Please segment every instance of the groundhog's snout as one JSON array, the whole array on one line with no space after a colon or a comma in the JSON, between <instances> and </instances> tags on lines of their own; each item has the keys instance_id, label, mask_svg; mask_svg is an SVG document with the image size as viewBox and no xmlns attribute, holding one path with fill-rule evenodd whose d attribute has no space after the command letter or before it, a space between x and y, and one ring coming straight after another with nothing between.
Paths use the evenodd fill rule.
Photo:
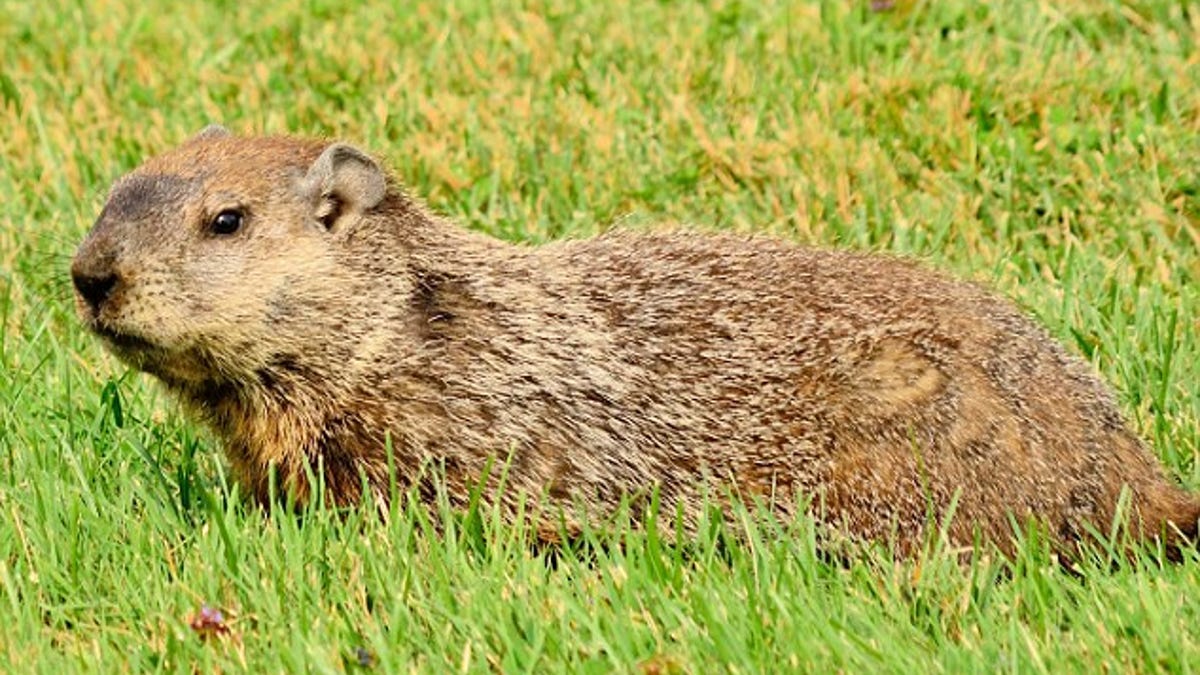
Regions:
<instances>
[{"instance_id":1,"label":"groundhog's snout","mask_svg":"<svg viewBox=\"0 0 1200 675\"><path fill-rule=\"evenodd\" d=\"M73 270L72 275L73 283L77 292L87 305L93 314L98 314L104 301L110 296L118 281L118 277L114 274L104 274L96 276Z\"/></svg>"},{"instance_id":2,"label":"groundhog's snout","mask_svg":"<svg viewBox=\"0 0 1200 675\"><path fill-rule=\"evenodd\" d=\"M95 247L85 244L76 255L72 263L71 270L72 281L77 294L89 313L89 318L94 318L99 315L104 305L113 295L121 283L120 277L116 271L112 256L96 250Z\"/></svg>"}]
</instances>

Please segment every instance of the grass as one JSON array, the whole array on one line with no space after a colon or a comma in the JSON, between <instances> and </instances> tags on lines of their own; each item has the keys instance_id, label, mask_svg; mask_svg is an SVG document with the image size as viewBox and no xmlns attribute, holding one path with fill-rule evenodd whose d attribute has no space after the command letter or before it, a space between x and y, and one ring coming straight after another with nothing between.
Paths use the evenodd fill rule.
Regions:
<instances>
[{"instance_id":1,"label":"grass","mask_svg":"<svg viewBox=\"0 0 1200 675\"><path fill-rule=\"evenodd\" d=\"M872 11L868 2L584 2L565 0L393 4L287 0L275 4L0 0L0 401L0 657L10 670L327 671L829 671L1192 671L1200 661L1200 559L1162 568L1148 558L1114 569L1101 557L1069 576L1033 540L1012 561L960 566L944 551L900 564L877 552L845 565L827 561L814 548L811 524L757 525L736 541L714 529L682 549L630 532L619 546L600 534L585 551L534 551L483 511L455 519L440 536L419 513L284 516L242 506L225 479L218 447L142 377L128 373L81 331L72 314L66 264L115 177L215 120L242 131L343 136L383 155L411 190L468 226L529 243L678 220L703 228L767 232L806 243L899 252L994 286L1026 307L1113 383L1127 416L1183 484L1199 489L1200 323L1200 6L1191 1L898 2L888 11ZM203 604L220 610L227 633L206 638L188 624Z\"/></svg>"}]
</instances>

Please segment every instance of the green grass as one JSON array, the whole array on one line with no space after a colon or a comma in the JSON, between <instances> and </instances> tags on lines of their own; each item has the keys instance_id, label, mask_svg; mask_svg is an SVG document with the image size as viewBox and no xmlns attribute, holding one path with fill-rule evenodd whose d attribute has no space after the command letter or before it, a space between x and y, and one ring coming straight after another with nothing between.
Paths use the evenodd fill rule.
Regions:
<instances>
[{"instance_id":1,"label":"green grass","mask_svg":"<svg viewBox=\"0 0 1200 675\"><path fill-rule=\"evenodd\" d=\"M994 286L1023 305L1112 382L1130 420L1185 485L1200 489L1200 346L1196 339L1200 310L1200 7L1191 1L899 2L892 11L872 12L867 2L594 2L548 0L383 5L287 0L267 9L251 2L0 2L0 551L0 656L10 670L354 671L362 647L377 671L829 671L1192 671L1200 664L1200 558L1163 568L1147 559L1113 569L1101 559L1067 575L1035 541L1012 561L960 566L944 551L898 565L877 552L843 565L821 558L809 523L755 527L735 541L713 530L682 549L630 532L617 544L602 534L583 552L534 550L483 512L457 519L439 536L419 513L283 516L245 507L230 497L218 446L143 377L126 373L74 321L66 270L70 254L98 212L110 180L215 120L239 131L343 136L382 155L408 186L441 212L506 239L531 242L665 222L770 233L807 243L899 252ZM204 603L221 609L230 633L205 640L188 623Z\"/></svg>"}]
</instances>

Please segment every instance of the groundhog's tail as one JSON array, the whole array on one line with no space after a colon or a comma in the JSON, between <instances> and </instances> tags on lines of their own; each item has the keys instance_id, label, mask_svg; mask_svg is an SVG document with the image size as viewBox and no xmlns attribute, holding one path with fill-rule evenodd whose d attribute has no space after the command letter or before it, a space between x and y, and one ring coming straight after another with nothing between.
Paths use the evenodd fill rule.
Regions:
<instances>
[{"instance_id":1,"label":"groundhog's tail","mask_svg":"<svg viewBox=\"0 0 1200 675\"><path fill-rule=\"evenodd\" d=\"M1144 443L1128 432L1117 433L1111 446L1115 461L1109 464L1109 485L1123 485L1130 493L1132 509L1128 514L1133 536L1144 542L1161 546L1169 560L1180 561L1200 546L1200 494L1190 492L1177 485L1166 473L1152 453Z\"/></svg>"},{"instance_id":2,"label":"groundhog's tail","mask_svg":"<svg viewBox=\"0 0 1200 675\"><path fill-rule=\"evenodd\" d=\"M1143 522L1155 528L1154 536L1161 537L1169 560L1180 561L1184 557L1186 549L1195 549L1200 543L1200 495L1192 494L1171 485L1169 492L1174 494L1164 495L1165 499L1159 502L1159 512L1152 518L1146 518Z\"/></svg>"}]
</instances>

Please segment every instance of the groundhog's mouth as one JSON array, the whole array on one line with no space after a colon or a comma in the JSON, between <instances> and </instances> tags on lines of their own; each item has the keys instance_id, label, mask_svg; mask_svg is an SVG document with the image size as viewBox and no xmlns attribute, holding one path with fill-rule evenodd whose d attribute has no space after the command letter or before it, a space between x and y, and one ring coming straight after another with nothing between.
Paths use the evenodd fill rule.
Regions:
<instances>
[{"instance_id":1,"label":"groundhog's mouth","mask_svg":"<svg viewBox=\"0 0 1200 675\"><path fill-rule=\"evenodd\" d=\"M211 376L211 368L205 364L203 352L188 349L182 350L166 346L139 335L126 332L97 322L91 325L91 330L102 339L108 349L122 361L133 368L157 377L172 386L181 386L185 383L199 381Z\"/></svg>"},{"instance_id":2,"label":"groundhog's mouth","mask_svg":"<svg viewBox=\"0 0 1200 675\"><path fill-rule=\"evenodd\" d=\"M143 337L115 330L110 327L100 324L94 324L91 329L120 353L142 353L156 349L156 345Z\"/></svg>"}]
</instances>

